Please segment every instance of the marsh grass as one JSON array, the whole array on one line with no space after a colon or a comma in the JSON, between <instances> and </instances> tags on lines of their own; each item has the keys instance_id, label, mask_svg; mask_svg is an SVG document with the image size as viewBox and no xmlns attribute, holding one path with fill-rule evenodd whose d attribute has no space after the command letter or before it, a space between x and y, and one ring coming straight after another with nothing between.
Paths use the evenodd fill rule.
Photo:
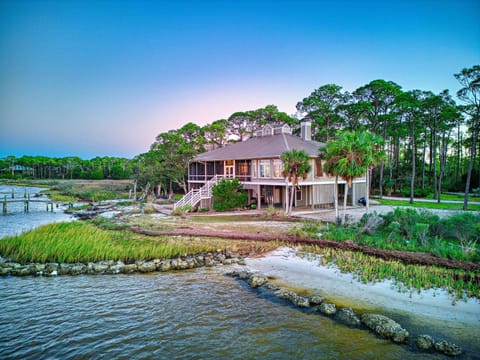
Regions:
<instances>
[{"instance_id":1,"label":"marsh grass","mask_svg":"<svg viewBox=\"0 0 480 360\"><path fill-rule=\"evenodd\" d=\"M182 237L150 237L123 230L105 230L90 223L80 222L71 222L69 223L59 223L46 225L26 233L16 236L3 238L0 242L0 255L13 261L24 263L34 262L45 263L49 262L84 263L106 260L122 261L126 263L130 263L140 260L146 260L170 258L220 250L228 250L243 253L258 253L270 251L279 246L279 242L235 242L219 239L213 239Z\"/></svg>"},{"instance_id":2,"label":"marsh grass","mask_svg":"<svg viewBox=\"0 0 480 360\"><path fill-rule=\"evenodd\" d=\"M46 191L46 193L55 194L54 196L61 195L71 197L77 200L98 201L117 199L124 199L128 198L128 185L123 181L60 181L52 186L50 190Z\"/></svg>"},{"instance_id":3,"label":"marsh grass","mask_svg":"<svg viewBox=\"0 0 480 360\"><path fill-rule=\"evenodd\" d=\"M391 280L395 283L399 290L418 291L432 289L445 289L453 296L455 300L466 299L471 297L480 298L480 291L479 287L480 275L479 273L460 270L454 270L433 266L411 265L404 264L398 261L388 261L358 252L343 251L331 248L322 248L315 246L304 246L301 250L307 254L318 254L322 256L321 261L322 265L331 264L335 264L343 273L352 273L361 283L373 283L387 279Z\"/></svg>"}]
</instances>

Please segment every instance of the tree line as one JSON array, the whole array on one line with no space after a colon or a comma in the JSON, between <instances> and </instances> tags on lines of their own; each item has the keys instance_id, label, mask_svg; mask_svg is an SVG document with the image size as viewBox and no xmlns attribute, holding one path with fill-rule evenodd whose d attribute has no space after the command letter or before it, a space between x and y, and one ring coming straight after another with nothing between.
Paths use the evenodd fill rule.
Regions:
<instances>
[{"instance_id":1,"label":"tree line","mask_svg":"<svg viewBox=\"0 0 480 360\"><path fill-rule=\"evenodd\" d=\"M78 157L66 157L60 158L41 156L23 156L21 157L10 156L0 159L0 178L15 179L21 178L40 179L87 179L91 180L112 179L129 179L133 174L136 168L133 160L124 158L110 157L96 157L89 160L85 160Z\"/></svg>"}]
</instances>

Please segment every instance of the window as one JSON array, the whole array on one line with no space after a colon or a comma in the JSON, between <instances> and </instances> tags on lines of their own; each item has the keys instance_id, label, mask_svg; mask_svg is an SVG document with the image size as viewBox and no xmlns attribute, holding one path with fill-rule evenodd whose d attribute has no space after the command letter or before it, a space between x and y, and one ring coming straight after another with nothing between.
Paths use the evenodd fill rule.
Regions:
<instances>
[{"instance_id":1,"label":"window","mask_svg":"<svg viewBox=\"0 0 480 360\"><path fill-rule=\"evenodd\" d=\"M259 177L267 178L271 177L271 167L270 160L260 160L259 167Z\"/></svg>"},{"instance_id":2,"label":"window","mask_svg":"<svg viewBox=\"0 0 480 360\"><path fill-rule=\"evenodd\" d=\"M321 160L319 159L318 158L315 162L316 174L317 177L321 177L323 176L323 172Z\"/></svg>"},{"instance_id":3,"label":"window","mask_svg":"<svg viewBox=\"0 0 480 360\"><path fill-rule=\"evenodd\" d=\"M242 162L240 163L239 164L239 175L243 175L244 176L249 174L249 170L248 163L246 162Z\"/></svg>"},{"instance_id":4,"label":"window","mask_svg":"<svg viewBox=\"0 0 480 360\"><path fill-rule=\"evenodd\" d=\"M301 201L302 199L302 192L301 188L297 189L296 190L296 199L297 201Z\"/></svg>"},{"instance_id":5,"label":"window","mask_svg":"<svg viewBox=\"0 0 480 360\"><path fill-rule=\"evenodd\" d=\"M252 162L252 177L256 178L257 176L257 162L258 161L254 160Z\"/></svg>"},{"instance_id":6,"label":"window","mask_svg":"<svg viewBox=\"0 0 480 360\"><path fill-rule=\"evenodd\" d=\"M273 161L273 177L279 178L280 177L284 177L282 176L283 168L283 164L281 160L280 159L276 159L274 160Z\"/></svg>"}]
</instances>

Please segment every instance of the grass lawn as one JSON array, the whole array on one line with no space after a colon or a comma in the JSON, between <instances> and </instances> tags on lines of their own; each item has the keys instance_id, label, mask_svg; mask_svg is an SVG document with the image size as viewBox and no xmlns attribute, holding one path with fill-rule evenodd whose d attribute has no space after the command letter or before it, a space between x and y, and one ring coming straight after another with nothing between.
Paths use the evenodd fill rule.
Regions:
<instances>
[{"instance_id":1,"label":"grass lawn","mask_svg":"<svg viewBox=\"0 0 480 360\"><path fill-rule=\"evenodd\" d=\"M411 204L407 201L404 200L376 199L378 201L383 205L400 206L406 206L418 208L432 209L451 210L463 210L463 203L454 204L450 203L444 203L422 202L415 202ZM480 205L476 204L468 204L468 210L476 211L480 211Z\"/></svg>"}]
</instances>

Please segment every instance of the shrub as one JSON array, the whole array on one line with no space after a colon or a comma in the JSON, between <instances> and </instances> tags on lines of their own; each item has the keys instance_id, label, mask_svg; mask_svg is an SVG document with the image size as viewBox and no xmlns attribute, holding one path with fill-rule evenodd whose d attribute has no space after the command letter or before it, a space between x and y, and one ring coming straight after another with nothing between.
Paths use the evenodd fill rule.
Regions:
<instances>
[{"instance_id":1,"label":"shrub","mask_svg":"<svg viewBox=\"0 0 480 360\"><path fill-rule=\"evenodd\" d=\"M289 234L298 237L309 237L318 238L321 228L319 223L314 221L304 221L300 227L296 226L294 226L289 230Z\"/></svg>"},{"instance_id":2,"label":"shrub","mask_svg":"<svg viewBox=\"0 0 480 360\"><path fill-rule=\"evenodd\" d=\"M428 241L429 237L435 235L434 232L435 226L439 221L439 217L431 212L422 209L418 210L410 208L402 208L398 207L394 211L381 216L384 220L382 227L383 230L389 233L389 237L396 236L408 241L414 241L423 247Z\"/></svg>"},{"instance_id":3,"label":"shrub","mask_svg":"<svg viewBox=\"0 0 480 360\"><path fill-rule=\"evenodd\" d=\"M213 208L217 211L226 211L246 206L248 200L248 196L237 178L232 179L234 180L223 179L216 185L212 188L212 192L214 197Z\"/></svg>"},{"instance_id":4,"label":"shrub","mask_svg":"<svg viewBox=\"0 0 480 360\"><path fill-rule=\"evenodd\" d=\"M172 211L171 215L176 216L182 216L189 212L193 212L194 208L190 205L184 205L184 206L176 208L174 211Z\"/></svg>"},{"instance_id":5,"label":"shrub","mask_svg":"<svg viewBox=\"0 0 480 360\"><path fill-rule=\"evenodd\" d=\"M470 248L475 245L476 242L480 240L480 215L467 212L463 213L460 213L443 220L439 223L439 232L445 239L458 241L463 248Z\"/></svg>"},{"instance_id":6,"label":"shrub","mask_svg":"<svg viewBox=\"0 0 480 360\"><path fill-rule=\"evenodd\" d=\"M414 197L417 198L423 198L433 193L433 188L429 187L425 187L424 189L420 188L414 188ZM410 195L410 190L409 188L405 188L401 190L403 197L409 197Z\"/></svg>"},{"instance_id":7,"label":"shrub","mask_svg":"<svg viewBox=\"0 0 480 360\"><path fill-rule=\"evenodd\" d=\"M380 215L374 211L373 213L365 213L360 220L358 224L358 235L364 234L373 235L378 228L378 227L382 225L384 221L382 217L378 216Z\"/></svg>"}]
</instances>

